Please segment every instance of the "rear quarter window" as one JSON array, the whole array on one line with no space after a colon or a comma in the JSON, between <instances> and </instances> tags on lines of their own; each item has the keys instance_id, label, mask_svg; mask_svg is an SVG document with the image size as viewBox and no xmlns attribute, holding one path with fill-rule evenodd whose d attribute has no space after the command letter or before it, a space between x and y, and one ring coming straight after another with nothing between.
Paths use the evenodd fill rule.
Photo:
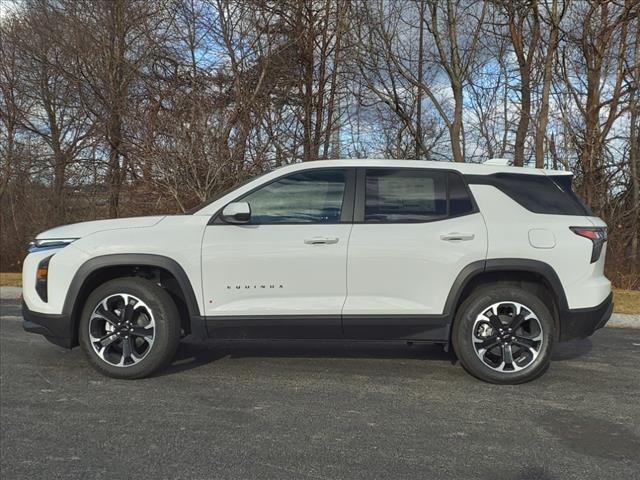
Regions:
<instances>
[{"instance_id":1,"label":"rear quarter window","mask_svg":"<svg viewBox=\"0 0 640 480\"><path fill-rule=\"evenodd\" d=\"M557 182L551 177L544 175L498 173L489 175L470 175L466 176L468 183L490 185L497 188L529 211L542 214L569 215L592 215L589 209L571 189L569 175Z\"/></svg>"}]
</instances>

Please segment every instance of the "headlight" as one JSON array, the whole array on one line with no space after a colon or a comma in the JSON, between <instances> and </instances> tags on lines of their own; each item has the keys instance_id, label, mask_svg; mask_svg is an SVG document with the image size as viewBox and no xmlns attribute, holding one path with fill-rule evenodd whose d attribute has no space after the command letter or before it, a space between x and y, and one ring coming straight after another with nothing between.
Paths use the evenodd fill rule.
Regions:
<instances>
[{"instance_id":1,"label":"headlight","mask_svg":"<svg viewBox=\"0 0 640 480\"><path fill-rule=\"evenodd\" d=\"M29 253L44 251L46 250L63 248L77 239L75 238L57 238L55 239L37 239L29 244Z\"/></svg>"}]
</instances>

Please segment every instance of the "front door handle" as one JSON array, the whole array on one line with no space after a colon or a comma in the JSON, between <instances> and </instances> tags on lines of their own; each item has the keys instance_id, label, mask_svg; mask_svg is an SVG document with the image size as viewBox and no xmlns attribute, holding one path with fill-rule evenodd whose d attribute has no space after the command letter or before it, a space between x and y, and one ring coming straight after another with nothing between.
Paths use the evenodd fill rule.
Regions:
<instances>
[{"instance_id":1,"label":"front door handle","mask_svg":"<svg viewBox=\"0 0 640 480\"><path fill-rule=\"evenodd\" d=\"M340 238L334 237L325 237L315 236L317 237L308 238L304 240L305 245L306 244L314 245L325 244L334 244L338 243L339 239Z\"/></svg>"},{"instance_id":2,"label":"front door handle","mask_svg":"<svg viewBox=\"0 0 640 480\"><path fill-rule=\"evenodd\" d=\"M475 236L474 234L470 233L463 233L451 232L453 233L443 234L440 237L441 240L448 241L466 241L473 240Z\"/></svg>"}]
</instances>

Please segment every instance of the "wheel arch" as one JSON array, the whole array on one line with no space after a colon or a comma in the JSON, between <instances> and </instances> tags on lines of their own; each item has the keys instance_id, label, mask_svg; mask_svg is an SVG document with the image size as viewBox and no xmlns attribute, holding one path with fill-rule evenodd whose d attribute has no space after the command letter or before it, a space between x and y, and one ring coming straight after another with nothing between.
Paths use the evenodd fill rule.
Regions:
<instances>
[{"instance_id":1,"label":"wheel arch","mask_svg":"<svg viewBox=\"0 0 640 480\"><path fill-rule=\"evenodd\" d=\"M89 259L79 268L73 278L67 291L63 308L63 315L67 315L70 320L71 332L71 342L72 346L78 345L78 328L80 316L87 296L99 285L111 279L130 276L142 276L155 279L171 294L181 315L184 331L193 331L194 327L192 319L200 317L200 312L193 287L186 273L180 264L171 258L160 255L150 254L110 254Z\"/></svg>"},{"instance_id":2,"label":"wheel arch","mask_svg":"<svg viewBox=\"0 0 640 480\"><path fill-rule=\"evenodd\" d=\"M553 306L552 313L556 330L556 339L560 334L560 316L568 310L568 304L562 284L554 268L545 262L529 259L505 258L474 262L468 265L460 272L453 285L445 305L445 311L451 318L449 337L450 338L458 308L474 290L484 285L501 284L515 284L528 290L533 290L537 295L546 300Z\"/></svg>"}]
</instances>

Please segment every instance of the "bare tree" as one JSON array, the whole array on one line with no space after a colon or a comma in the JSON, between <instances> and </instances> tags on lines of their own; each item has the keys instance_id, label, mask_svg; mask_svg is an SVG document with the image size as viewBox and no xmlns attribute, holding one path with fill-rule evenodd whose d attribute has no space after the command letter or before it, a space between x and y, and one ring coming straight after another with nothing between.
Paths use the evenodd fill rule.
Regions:
<instances>
[{"instance_id":1,"label":"bare tree","mask_svg":"<svg viewBox=\"0 0 640 480\"><path fill-rule=\"evenodd\" d=\"M640 271L640 27L637 20L634 27L635 33L632 38L635 38L633 52L630 56L630 61L625 70L628 72L628 87L630 95L629 110L629 124L628 156L630 192L630 205L628 219L631 234L629 243L630 249L629 257L632 275L637 275Z\"/></svg>"},{"instance_id":2,"label":"bare tree","mask_svg":"<svg viewBox=\"0 0 640 480\"><path fill-rule=\"evenodd\" d=\"M420 86L431 100L443 119L449 131L453 160L457 162L464 162L464 154L462 134L463 122L464 84L476 59L477 50L488 5L486 1L481 2L480 12L470 11L465 2L450 0L429 0L428 4L431 17L430 21L427 25L437 48L439 65L447 74L454 99L454 109L452 117L446 114L444 107L436 98L429 87L423 84ZM465 36L459 29L464 26L467 31Z\"/></svg>"},{"instance_id":3,"label":"bare tree","mask_svg":"<svg viewBox=\"0 0 640 480\"><path fill-rule=\"evenodd\" d=\"M574 26L578 21L582 28L567 30L568 43L562 47L562 64L565 85L569 92L582 122L572 126L582 172L582 192L587 202L594 207L596 212L600 213L605 205L606 179L603 162L604 147L608 136L615 122L621 113L623 104L630 92L623 83L626 52L630 45L629 39L627 35L632 17L637 19L640 4L632 0L626 0L622 6L612 1L596 1L580 2L582 9L573 11Z\"/></svg>"},{"instance_id":4,"label":"bare tree","mask_svg":"<svg viewBox=\"0 0 640 480\"><path fill-rule=\"evenodd\" d=\"M362 156L477 161L490 156L513 156L517 165L534 164L572 170L579 192L610 227L608 272L619 285L637 285L640 220L639 153L640 3L636 0L541 0L505 1L430 0L353 2L345 0L21 0L2 19L0 45L0 239L3 265L19 266L25 239L54 223L109 216L182 211L249 176L293 161Z\"/></svg>"},{"instance_id":5,"label":"bare tree","mask_svg":"<svg viewBox=\"0 0 640 480\"><path fill-rule=\"evenodd\" d=\"M83 105L92 114L94 123L101 133L107 152L106 165L109 196L109 216L116 217L120 214L120 194L130 162L126 126L135 87L139 81L142 70L154 54L158 39L162 37L162 31L167 25L163 3L146 0L114 0L107 2L96 2L89 0L59 0L56 4L64 23L65 35L55 39L68 49L75 60L64 68L65 74L74 80L83 96Z\"/></svg>"},{"instance_id":6,"label":"bare tree","mask_svg":"<svg viewBox=\"0 0 640 480\"><path fill-rule=\"evenodd\" d=\"M537 0L523 2L503 1L499 3L506 18L509 36L517 61L519 73L519 84L518 88L520 96L519 107L519 119L515 138L514 153L514 165L523 166L525 162L525 144L528 134L531 112L531 86L535 57L540 39L540 23Z\"/></svg>"},{"instance_id":7,"label":"bare tree","mask_svg":"<svg viewBox=\"0 0 640 480\"><path fill-rule=\"evenodd\" d=\"M366 107L375 107L380 120L386 123L382 132L387 152L394 152L393 156L414 156L418 158L432 158L435 145L439 142L442 132L433 114L443 120L442 113L446 116L446 95L436 86L438 73L426 69L428 53L431 59L434 52L428 52L424 43L426 24L426 2L403 4L394 3L389 5L385 1L361 3L357 14L363 21L352 30L352 41L356 46L355 67L358 79L363 88L359 88L358 101ZM431 108L425 109L423 105L425 96L429 99ZM388 122L387 112L397 117ZM385 105L384 109L378 108L377 105ZM413 143L413 148L408 148L409 143Z\"/></svg>"},{"instance_id":8,"label":"bare tree","mask_svg":"<svg viewBox=\"0 0 640 480\"><path fill-rule=\"evenodd\" d=\"M19 93L19 80L20 68L19 63L20 55L16 42L11 40L16 38L18 26L18 20L10 18L0 24L0 154L0 202L4 197L7 189L17 172L19 159L19 142L18 137L19 127L25 100Z\"/></svg>"},{"instance_id":9,"label":"bare tree","mask_svg":"<svg viewBox=\"0 0 640 480\"><path fill-rule=\"evenodd\" d=\"M64 222L66 213L66 190L69 174L69 167L78 159L80 151L87 147L87 140L92 136L92 126L88 121L88 117L81 105L77 90L65 75L60 67L70 61L66 51L51 40L61 35L57 30L60 24L57 12L49 7L46 0L35 0L26 4L27 11L20 29L13 33L17 36L12 40L19 49L21 68L21 75L18 87L21 95L28 105L28 109L23 109L20 119L20 124L23 129L41 139L51 153L44 158L52 173L52 193L51 204L52 222Z\"/></svg>"},{"instance_id":10,"label":"bare tree","mask_svg":"<svg viewBox=\"0 0 640 480\"><path fill-rule=\"evenodd\" d=\"M534 139L535 145L535 162L536 168L545 168L545 142L549 113L549 102L551 89L551 85L553 80L553 68L560 39L561 22L567 11L570 1L563 2L562 6L558 6L558 0L552 0L550 5L546 2L543 4L547 15L542 15L541 18L545 25L545 30L549 32L546 41L541 42L545 49L542 53L543 65L542 83L543 85ZM535 7L538 8L537 2Z\"/></svg>"}]
</instances>

